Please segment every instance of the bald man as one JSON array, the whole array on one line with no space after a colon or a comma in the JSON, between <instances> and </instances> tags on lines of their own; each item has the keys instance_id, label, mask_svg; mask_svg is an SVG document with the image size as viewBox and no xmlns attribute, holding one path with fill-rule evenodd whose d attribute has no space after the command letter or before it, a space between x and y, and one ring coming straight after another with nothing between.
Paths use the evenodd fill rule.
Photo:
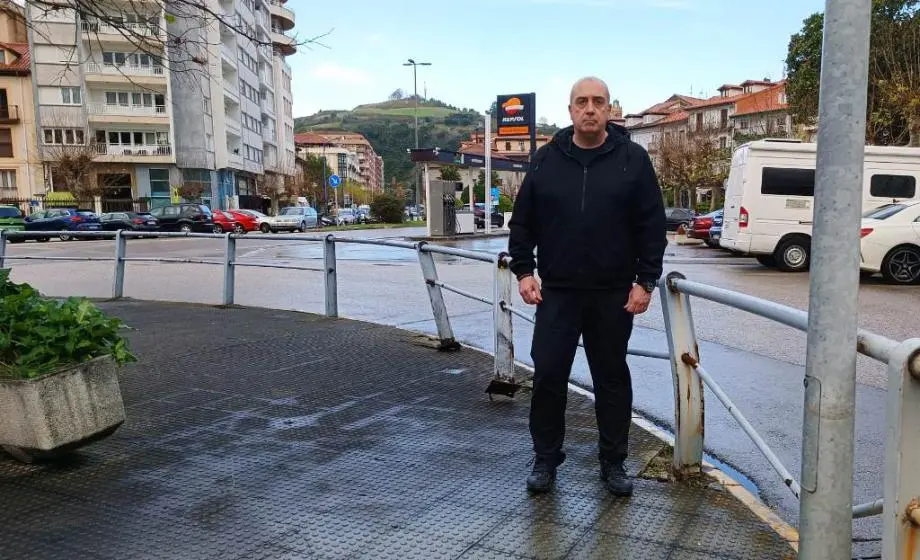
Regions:
<instances>
[{"instance_id":1,"label":"bald man","mask_svg":"<svg viewBox=\"0 0 920 560\"><path fill-rule=\"evenodd\" d=\"M569 109L572 125L558 132L548 144L538 150L515 201L510 227L509 251L523 301L538 306L531 354L535 368L530 416L530 428L535 456L526 487L535 494L553 489L558 466L566 459L563 450L567 385L578 342L582 336L594 387L599 438L600 473L609 491L618 496L630 496L634 487L625 470L632 405L631 379L626 357L634 316L647 310L661 270L666 242L666 224L661 192L649 156L643 148L629 139L627 129L609 122L611 110L609 89L601 79L590 77L578 81L571 90Z\"/></svg>"}]
</instances>

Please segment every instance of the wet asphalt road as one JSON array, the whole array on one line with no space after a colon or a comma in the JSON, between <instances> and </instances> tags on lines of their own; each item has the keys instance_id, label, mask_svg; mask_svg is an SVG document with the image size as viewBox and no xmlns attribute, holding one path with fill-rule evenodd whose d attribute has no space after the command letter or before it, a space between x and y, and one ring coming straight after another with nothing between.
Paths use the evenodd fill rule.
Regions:
<instances>
[{"instance_id":1,"label":"wet asphalt road","mask_svg":"<svg viewBox=\"0 0 920 560\"><path fill-rule=\"evenodd\" d=\"M805 334L716 304L694 300L693 311L703 364L797 477L799 470L805 348ZM405 249L338 244L340 315L432 333L436 332L415 254ZM691 279L751 294L806 310L809 277L765 269L750 259L735 258L708 248L669 245L665 271L678 270ZM857 417L856 502L870 501L881 495L884 430L884 367L861 357L858 366ZM798 503L711 393L707 392L706 449L754 479L766 501L776 507L785 519L796 522ZM180 300L207 303L220 302L221 267L134 262L128 265L126 296L142 299ZM239 267L237 272L237 304L321 312L323 306L322 278L315 272ZM920 287L902 288L871 281L862 284L860 296L860 326L898 340L920 335L920 321L912 310L920 309ZM109 296L111 288L111 263L12 261L14 280L28 281L49 295ZM673 425L673 396L670 369L665 362L644 358L632 358L635 406L640 413L666 426ZM321 266L321 244L277 241L270 235L252 234L237 244L239 262L299 265L312 268ZM487 306L448 293L446 300L457 339L485 350L492 350L491 311ZM130 240L127 255L137 258L189 258L220 261L223 248L221 240L192 239ZM492 297L490 265L437 255L439 279L471 292ZM22 255L111 257L114 245L108 241L10 245L7 255ZM632 347L667 348L657 296L649 312L637 318ZM529 364L531 327L525 321L515 319L516 358ZM453 246L493 253L507 249L506 237L444 243ZM348 231L343 236L367 238L399 238L424 234L422 229ZM572 380L590 388L590 377L582 351L578 353ZM876 537L880 526L874 519L857 523L857 536Z\"/></svg>"}]
</instances>

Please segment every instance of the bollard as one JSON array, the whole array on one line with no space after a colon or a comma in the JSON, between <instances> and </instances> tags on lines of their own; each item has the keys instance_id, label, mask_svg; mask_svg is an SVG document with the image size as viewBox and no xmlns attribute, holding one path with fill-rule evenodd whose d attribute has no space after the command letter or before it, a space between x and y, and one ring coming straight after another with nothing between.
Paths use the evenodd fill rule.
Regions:
<instances>
[{"instance_id":1,"label":"bollard","mask_svg":"<svg viewBox=\"0 0 920 560\"><path fill-rule=\"evenodd\" d=\"M5 257L7 242L6 230L0 228L0 268L4 268L5 262Z\"/></svg>"},{"instance_id":2,"label":"bollard","mask_svg":"<svg viewBox=\"0 0 920 560\"><path fill-rule=\"evenodd\" d=\"M224 272L223 289L223 299L222 304L228 306L234 304L235 294L235 270L236 248L236 240L232 233L228 233L225 237Z\"/></svg>"},{"instance_id":3,"label":"bollard","mask_svg":"<svg viewBox=\"0 0 920 560\"><path fill-rule=\"evenodd\" d=\"M125 256L126 258L126 248L127 240L123 235L122 231L118 230L115 236L115 265L113 281L112 299L119 299L123 297L124 293L124 280L126 265Z\"/></svg>"},{"instance_id":4,"label":"bollard","mask_svg":"<svg viewBox=\"0 0 920 560\"><path fill-rule=\"evenodd\" d=\"M424 250L425 242L419 244L417 252L423 277L426 285L439 338L439 350L454 350L459 349L460 345L455 339L452 330L447 309L443 297L442 289L438 283L437 269L432 253Z\"/></svg>"},{"instance_id":5,"label":"bollard","mask_svg":"<svg viewBox=\"0 0 920 560\"><path fill-rule=\"evenodd\" d=\"M678 291L672 284L674 280L686 278L681 274L673 271L660 282L660 292L666 329L674 387L675 417L675 437L672 468L677 478L696 475L701 472L704 437L704 397L702 381L691 364L700 360L698 345L693 322L689 296Z\"/></svg>"},{"instance_id":6,"label":"bollard","mask_svg":"<svg viewBox=\"0 0 920 560\"><path fill-rule=\"evenodd\" d=\"M334 236L330 234L324 239L324 266L325 272L324 276L325 298L325 316L332 318L338 317L337 288L337 265L335 247L335 240Z\"/></svg>"}]
</instances>

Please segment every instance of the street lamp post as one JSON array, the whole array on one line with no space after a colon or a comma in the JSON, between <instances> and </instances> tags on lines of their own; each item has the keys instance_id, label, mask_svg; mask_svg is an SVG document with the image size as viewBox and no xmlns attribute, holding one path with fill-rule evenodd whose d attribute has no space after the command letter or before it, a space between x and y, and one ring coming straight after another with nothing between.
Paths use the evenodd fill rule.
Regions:
<instances>
[{"instance_id":1,"label":"street lamp post","mask_svg":"<svg viewBox=\"0 0 920 560\"><path fill-rule=\"evenodd\" d=\"M413 66L414 98L415 102L414 113L414 142L416 151L419 147L418 124L418 108L419 102L417 92L417 66L429 66L432 64L428 62L417 62L410 58L403 66ZM417 208L420 204L420 187L419 183L418 170L416 165L415 181L416 185L416 195L415 202Z\"/></svg>"}]
</instances>

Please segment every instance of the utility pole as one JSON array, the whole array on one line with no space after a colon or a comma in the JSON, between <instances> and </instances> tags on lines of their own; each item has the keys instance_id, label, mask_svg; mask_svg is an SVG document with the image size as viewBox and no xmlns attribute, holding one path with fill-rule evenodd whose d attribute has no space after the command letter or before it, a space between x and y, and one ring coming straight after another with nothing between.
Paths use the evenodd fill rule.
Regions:
<instances>
[{"instance_id":1,"label":"utility pole","mask_svg":"<svg viewBox=\"0 0 920 560\"><path fill-rule=\"evenodd\" d=\"M854 440L860 233L872 0L827 0L826 4L820 85L813 237L811 244L809 315L805 376L800 515L800 557L804 560L832 560L852 557L852 520ZM885 516L894 515L885 503Z\"/></svg>"},{"instance_id":2,"label":"utility pole","mask_svg":"<svg viewBox=\"0 0 920 560\"><path fill-rule=\"evenodd\" d=\"M403 66L413 66L414 98L415 102L414 113L414 123L415 149L419 149L418 122L418 111L419 101L417 91L417 66L429 66L432 64L428 62L417 62L410 58ZM420 205L420 183L418 175L418 166L416 165L415 179L416 187L416 199L415 201L417 209Z\"/></svg>"}]
</instances>

